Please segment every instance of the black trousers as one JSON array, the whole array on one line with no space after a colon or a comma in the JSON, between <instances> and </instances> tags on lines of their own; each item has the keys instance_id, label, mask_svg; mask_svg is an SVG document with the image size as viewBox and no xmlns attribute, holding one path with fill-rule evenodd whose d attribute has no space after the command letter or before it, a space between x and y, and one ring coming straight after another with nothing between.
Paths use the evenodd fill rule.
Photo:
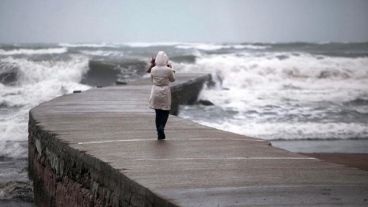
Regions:
<instances>
[{"instance_id":1,"label":"black trousers","mask_svg":"<svg viewBox=\"0 0 368 207\"><path fill-rule=\"evenodd\" d=\"M166 123L168 119L169 114L169 110L165 110L155 109L156 115L155 121L156 125L157 132L159 136L162 135L164 136L164 131Z\"/></svg>"}]
</instances>

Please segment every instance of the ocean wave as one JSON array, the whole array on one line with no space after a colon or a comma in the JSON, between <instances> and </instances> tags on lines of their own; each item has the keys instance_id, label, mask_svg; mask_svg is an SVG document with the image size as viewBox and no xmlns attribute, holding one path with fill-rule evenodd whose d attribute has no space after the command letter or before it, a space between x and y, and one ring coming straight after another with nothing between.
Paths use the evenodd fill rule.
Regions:
<instances>
[{"instance_id":1,"label":"ocean wave","mask_svg":"<svg viewBox=\"0 0 368 207\"><path fill-rule=\"evenodd\" d=\"M368 106L368 97L367 99L359 97L358 98L345 102L345 104L350 105L363 105Z\"/></svg>"},{"instance_id":2,"label":"ocean wave","mask_svg":"<svg viewBox=\"0 0 368 207\"><path fill-rule=\"evenodd\" d=\"M145 47L149 47L166 46L174 46L182 43L176 42L129 42L121 44L122 45L130 47L140 48Z\"/></svg>"},{"instance_id":3,"label":"ocean wave","mask_svg":"<svg viewBox=\"0 0 368 207\"><path fill-rule=\"evenodd\" d=\"M7 101L3 100L5 101L0 101L0 109L5 108L3 109L14 108L19 108L24 106L25 105L14 104L16 103L11 103Z\"/></svg>"},{"instance_id":4,"label":"ocean wave","mask_svg":"<svg viewBox=\"0 0 368 207\"><path fill-rule=\"evenodd\" d=\"M80 53L87 55L94 56L111 57L119 57L124 56L124 53L122 51L106 50L81 50Z\"/></svg>"},{"instance_id":5,"label":"ocean wave","mask_svg":"<svg viewBox=\"0 0 368 207\"><path fill-rule=\"evenodd\" d=\"M269 45L258 45L252 44L254 45L250 44L245 44L247 45L241 45L242 47L246 49L261 50L268 49L272 47ZM243 49L241 48L236 48L235 46L235 49Z\"/></svg>"},{"instance_id":6,"label":"ocean wave","mask_svg":"<svg viewBox=\"0 0 368 207\"><path fill-rule=\"evenodd\" d=\"M252 80L259 83L263 80L268 79L281 83L288 79L306 79L311 79L315 80L320 79L333 79L337 80L346 79L358 79L362 80L368 78L368 70L366 70L366 66L368 63L368 58L361 57L359 58L333 57L324 56L321 60L321 56L317 56L309 54L298 53L297 55L293 53L264 53L260 55L256 55L247 53L241 54L208 55L198 58L195 64L182 65L182 71L199 70L210 72L215 72L226 79L226 76L235 76L239 79ZM239 84L244 83L244 81L235 82L229 78L233 84ZM269 80L265 81L269 84Z\"/></svg>"},{"instance_id":7,"label":"ocean wave","mask_svg":"<svg viewBox=\"0 0 368 207\"><path fill-rule=\"evenodd\" d=\"M103 86L114 85L118 78L125 79L133 79L137 78L142 75L145 74L145 70L147 66L147 62L140 60L142 59L130 58L114 60L89 60L89 69L87 73L83 76L82 83L84 83L93 86Z\"/></svg>"},{"instance_id":8,"label":"ocean wave","mask_svg":"<svg viewBox=\"0 0 368 207\"><path fill-rule=\"evenodd\" d=\"M293 122L262 123L241 121L237 120L224 120L220 123L210 122L206 121L194 120L195 122L222 130L244 135L269 140L311 140L309 139L318 140L345 139L368 139L368 129L365 123L324 123L302 122L297 123ZM182 117L187 118L191 117L184 114Z\"/></svg>"},{"instance_id":9,"label":"ocean wave","mask_svg":"<svg viewBox=\"0 0 368 207\"><path fill-rule=\"evenodd\" d=\"M10 64L6 62L3 62L1 58L0 60L0 83L5 84L12 84L16 81L17 77L17 73L18 69L16 65L14 64Z\"/></svg>"},{"instance_id":10,"label":"ocean wave","mask_svg":"<svg viewBox=\"0 0 368 207\"><path fill-rule=\"evenodd\" d=\"M1 115L0 124L0 147L1 155L11 156L15 157L22 156L27 156L18 144L11 144L15 141L23 141L27 139L27 126L29 109L41 103L49 100L53 98L67 93L71 93L75 90L86 90L90 87L79 83L88 69L88 58L80 56L74 56L69 60L61 61L32 61L26 58L20 58L8 57L2 59L3 64L7 63L18 67L17 76L17 84L10 86L0 84L0 97L4 107L12 108L12 113L6 113Z\"/></svg>"},{"instance_id":11,"label":"ocean wave","mask_svg":"<svg viewBox=\"0 0 368 207\"><path fill-rule=\"evenodd\" d=\"M53 80L58 81L65 81L76 82L80 81L82 76L88 69L88 58L80 56L74 56L71 60L61 61L34 61L24 58L17 58L9 57L2 59L2 62L7 64L14 65L18 68L18 84L22 85L27 84L39 83L45 81L49 81Z\"/></svg>"},{"instance_id":12,"label":"ocean wave","mask_svg":"<svg viewBox=\"0 0 368 207\"><path fill-rule=\"evenodd\" d=\"M196 60L199 55L195 55L193 54L191 55L184 55L172 56L170 57L170 61L173 61L179 63L195 63Z\"/></svg>"},{"instance_id":13,"label":"ocean wave","mask_svg":"<svg viewBox=\"0 0 368 207\"><path fill-rule=\"evenodd\" d=\"M339 139L362 138L368 137L368 128L366 124L368 117L366 103L368 99L368 57L355 58L322 56L299 52L269 52L247 53L243 52L235 54L218 54L204 55L197 58L195 63L190 64L184 63L178 64L177 72L188 72L199 71L211 73L216 85L211 87L205 87L200 94L200 99L211 101L215 106L206 107L205 114L214 114L210 118L199 110L183 110L182 116L192 119L202 124L233 132L271 140L280 139L307 139L311 138L328 139L335 138ZM219 107L223 112L218 115L210 108Z\"/></svg>"},{"instance_id":14,"label":"ocean wave","mask_svg":"<svg viewBox=\"0 0 368 207\"><path fill-rule=\"evenodd\" d=\"M196 43L187 43L183 44L180 44L176 46L176 48L181 49L196 49L208 51L211 51L223 49L246 49L257 50L261 50L269 48L269 46L260 45L244 44L246 45L240 44L214 44Z\"/></svg>"},{"instance_id":15,"label":"ocean wave","mask_svg":"<svg viewBox=\"0 0 368 207\"><path fill-rule=\"evenodd\" d=\"M0 157L5 157L21 159L22 158L26 158L27 156L27 142L25 141L15 140L9 141L11 140L0 140Z\"/></svg>"},{"instance_id":16,"label":"ocean wave","mask_svg":"<svg viewBox=\"0 0 368 207\"><path fill-rule=\"evenodd\" d=\"M232 47L216 44L210 44L198 43L194 43L192 44L185 44L177 45L176 48L183 49L194 49L205 50L209 51L222 49L225 48L230 48ZM240 47L241 47L241 45L237 45Z\"/></svg>"},{"instance_id":17,"label":"ocean wave","mask_svg":"<svg viewBox=\"0 0 368 207\"><path fill-rule=\"evenodd\" d=\"M59 43L58 45L62 47L73 48L77 47L92 48L99 48L110 47L114 48L119 47L117 44L107 43L97 43L99 44L93 43Z\"/></svg>"},{"instance_id":18,"label":"ocean wave","mask_svg":"<svg viewBox=\"0 0 368 207\"><path fill-rule=\"evenodd\" d=\"M11 55L31 55L50 54L60 54L65 53L67 52L67 48L63 48L53 48L35 49L18 49L6 50L0 49L0 55L8 56Z\"/></svg>"}]
</instances>

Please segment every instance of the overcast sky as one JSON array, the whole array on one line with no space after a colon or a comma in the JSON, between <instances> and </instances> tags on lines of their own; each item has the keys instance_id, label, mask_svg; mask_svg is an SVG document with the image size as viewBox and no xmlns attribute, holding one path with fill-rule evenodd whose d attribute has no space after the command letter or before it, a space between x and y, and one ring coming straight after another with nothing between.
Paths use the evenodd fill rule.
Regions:
<instances>
[{"instance_id":1,"label":"overcast sky","mask_svg":"<svg viewBox=\"0 0 368 207\"><path fill-rule=\"evenodd\" d=\"M61 0L0 0L0 43L18 42L113 42L117 43L128 42L292 42L296 41L319 42L355 42L368 41L368 0Z\"/></svg>"}]
</instances>

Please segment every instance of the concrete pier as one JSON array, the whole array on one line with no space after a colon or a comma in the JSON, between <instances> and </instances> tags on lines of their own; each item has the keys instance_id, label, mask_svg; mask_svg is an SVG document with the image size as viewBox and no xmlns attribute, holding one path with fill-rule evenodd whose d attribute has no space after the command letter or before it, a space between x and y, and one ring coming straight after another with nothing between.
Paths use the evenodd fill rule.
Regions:
<instances>
[{"instance_id":1,"label":"concrete pier","mask_svg":"<svg viewBox=\"0 0 368 207\"><path fill-rule=\"evenodd\" d=\"M40 105L30 110L29 133L29 174L34 183L36 206L155 206L159 207L170 206L324 206L368 206L368 172L329 163L276 148L271 146L265 141L218 130L170 115L166 129L167 141L156 141L153 109L148 108L148 99L151 87L149 80L140 80L121 87L96 88L81 93L62 96ZM208 75L198 74L178 74L178 80L172 88L174 109L173 114L177 113L178 104L190 103L194 101L204 81L208 80Z\"/></svg>"}]
</instances>

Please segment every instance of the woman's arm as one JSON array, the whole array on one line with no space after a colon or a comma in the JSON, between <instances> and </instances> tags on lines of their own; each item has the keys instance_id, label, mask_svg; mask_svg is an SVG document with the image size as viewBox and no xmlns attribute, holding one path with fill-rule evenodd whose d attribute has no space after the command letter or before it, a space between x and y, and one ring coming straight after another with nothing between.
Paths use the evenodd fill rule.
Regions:
<instances>
[{"instance_id":1,"label":"woman's arm","mask_svg":"<svg viewBox=\"0 0 368 207\"><path fill-rule=\"evenodd\" d=\"M152 57L150 63L150 64L147 70L146 71L147 73L151 73L152 68L155 66L155 58Z\"/></svg>"},{"instance_id":2,"label":"woman's arm","mask_svg":"<svg viewBox=\"0 0 368 207\"><path fill-rule=\"evenodd\" d=\"M175 80L175 75L174 77L175 71L176 70L170 69L169 77L169 81L172 82L176 81Z\"/></svg>"}]
</instances>

